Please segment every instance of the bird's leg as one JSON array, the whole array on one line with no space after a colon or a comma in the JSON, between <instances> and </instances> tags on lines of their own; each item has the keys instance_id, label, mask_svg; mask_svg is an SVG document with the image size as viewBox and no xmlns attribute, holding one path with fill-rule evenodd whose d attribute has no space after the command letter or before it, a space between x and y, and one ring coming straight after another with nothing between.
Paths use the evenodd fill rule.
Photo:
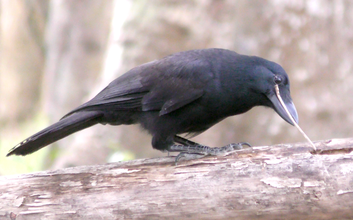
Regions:
<instances>
[{"instance_id":1,"label":"bird's leg","mask_svg":"<svg viewBox=\"0 0 353 220\"><path fill-rule=\"evenodd\" d=\"M174 139L176 143L181 143L181 145L179 144L175 144L169 147L169 152L180 152L176 158L175 161L176 164L183 157L187 157L187 159L192 159L201 158L208 155L216 156L225 155L234 151L242 149L244 144L245 145L249 147L251 147L252 146L248 143L244 142L238 143L234 143L221 147L217 147L213 148L195 143L186 139L182 138L176 135ZM188 144L193 144L191 145L186 145Z\"/></svg>"},{"instance_id":2,"label":"bird's leg","mask_svg":"<svg viewBox=\"0 0 353 220\"><path fill-rule=\"evenodd\" d=\"M196 143L185 138L183 138L179 136L175 135L174 137L174 141L177 143L188 146L199 145L201 144Z\"/></svg>"},{"instance_id":3,"label":"bird's leg","mask_svg":"<svg viewBox=\"0 0 353 220\"><path fill-rule=\"evenodd\" d=\"M175 135L174 138L174 142L181 144L180 146L190 146L201 145L197 143L196 143L185 138L183 138L179 136ZM170 151L171 152L169 149L168 151L168 157L169 155ZM172 151L174 152L182 152L180 151Z\"/></svg>"}]
</instances>

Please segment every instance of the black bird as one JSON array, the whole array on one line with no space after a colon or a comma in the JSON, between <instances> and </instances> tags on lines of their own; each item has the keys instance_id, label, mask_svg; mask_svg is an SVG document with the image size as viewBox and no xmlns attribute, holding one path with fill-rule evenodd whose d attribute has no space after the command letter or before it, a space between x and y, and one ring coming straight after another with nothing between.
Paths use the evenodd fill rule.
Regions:
<instances>
[{"instance_id":1,"label":"black bird","mask_svg":"<svg viewBox=\"0 0 353 220\"><path fill-rule=\"evenodd\" d=\"M26 155L34 152L48 145L73 133L99 123L112 125L131 124L138 123L152 135L152 144L153 148L163 151L181 152L177 158L186 154L218 155L226 151L239 149L243 143L230 145L220 148L211 148L190 141L179 136L186 133L199 134L227 117L243 113L256 106L265 106L274 109L284 120L293 125L291 120L276 96L275 85L278 85L281 96L293 119L298 122L297 112L290 96L290 88L288 76L282 67L275 63L259 57L242 55L229 50L212 48L212 49L192 50L173 54L161 59L137 66L113 81L91 100L68 113L61 120L26 139L14 147L7 155Z\"/></svg>"}]
</instances>

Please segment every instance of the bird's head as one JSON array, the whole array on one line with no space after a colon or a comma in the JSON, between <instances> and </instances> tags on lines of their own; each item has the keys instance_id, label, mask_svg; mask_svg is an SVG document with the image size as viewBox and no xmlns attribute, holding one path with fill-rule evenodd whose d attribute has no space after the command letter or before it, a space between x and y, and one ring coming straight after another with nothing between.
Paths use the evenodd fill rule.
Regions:
<instances>
[{"instance_id":1,"label":"bird's head","mask_svg":"<svg viewBox=\"0 0 353 220\"><path fill-rule=\"evenodd\" d=\"M294 104L290 95L290 83L287 75L283 68L279 65L273 62L259 58L261 65L256 65L254 73L257 76L253 78L255 87L253 89L258 93L263 94L263 105L273 108L285 121L292 125L294 125L290 117L287 112L283 106L276 93L276 85L278 86L279 92L284 104L288 110L291 116L297 124L298 122L298 115Z\"/></svg>"}]
</instances>

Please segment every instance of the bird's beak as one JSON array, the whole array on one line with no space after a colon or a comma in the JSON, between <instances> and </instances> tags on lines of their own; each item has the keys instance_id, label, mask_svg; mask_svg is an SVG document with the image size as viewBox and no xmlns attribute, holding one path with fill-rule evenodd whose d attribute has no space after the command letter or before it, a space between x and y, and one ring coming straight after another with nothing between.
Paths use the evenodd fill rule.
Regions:
<instances>
[{"instance_id":1,"label":"bird's beak","mask_svg":"<svg viewBox=\"0 0 353 220\"><path fill-rule=\"evenodd\" d=\"M274 107L274 109L285 121L294 126L294 125L290 117L284 108L276 95L276 92L274 92L269 95L268 96ZM299 118L298 120L298 115L294 104L291 98L288 90L281 90L280 93L282 99L285 105L295 122L298 124Z\"/></svg>"}]
</instances>

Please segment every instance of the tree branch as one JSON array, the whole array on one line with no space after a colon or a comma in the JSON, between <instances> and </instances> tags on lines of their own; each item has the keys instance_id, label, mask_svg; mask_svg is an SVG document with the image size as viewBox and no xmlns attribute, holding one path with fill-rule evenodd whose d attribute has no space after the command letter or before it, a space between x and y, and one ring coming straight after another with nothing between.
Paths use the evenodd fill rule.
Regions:
<instances>
[{"instance_id":1,"label":"tree branch","mask_svg":"<svg viewBox=\"0 0 353 220\"><path fill-rule=\"evenodd\" d=\"M353 139L334 139L315 143L319 151L312 154L310 144L303 143L256 147L241 150L237 153L222 157L208 157L196 160L179 162L178 166L174 166L174 157L167 157L152 159L146 159L103 165L76 167L21 175L0 177L0 216L9 219L236 219L353 219Z\"/></svg>"}]
</instances>

